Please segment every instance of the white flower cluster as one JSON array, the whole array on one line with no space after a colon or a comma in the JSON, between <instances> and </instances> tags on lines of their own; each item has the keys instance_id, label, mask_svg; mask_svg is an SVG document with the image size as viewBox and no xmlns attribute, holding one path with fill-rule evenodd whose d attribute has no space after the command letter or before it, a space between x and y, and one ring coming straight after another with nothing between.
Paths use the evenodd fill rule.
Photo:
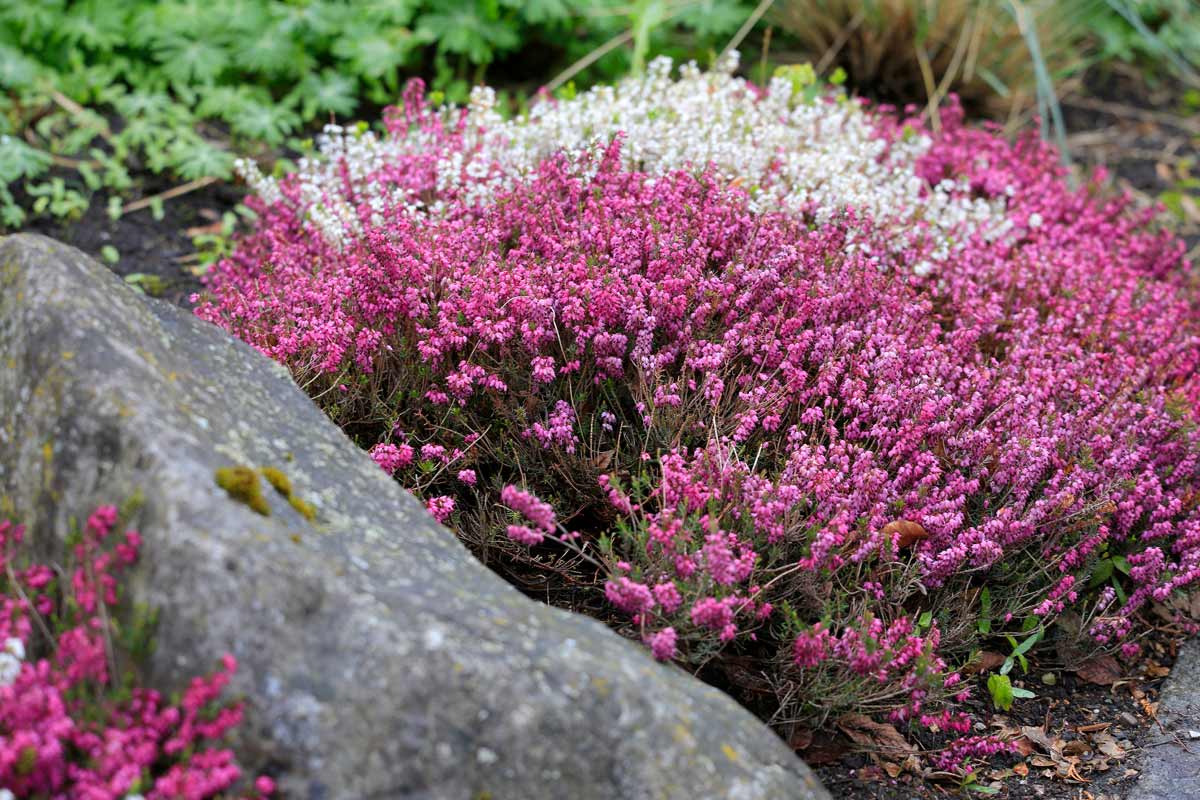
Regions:
<instances>
[{"instance_id":1,"label":"white flower cluster","mask_svg":"<svg viewBox=\"0 0 1200 800\"><path fill-rule=\"evenodd\" d=\"M969 198L966 187L949 181L931 187L915 174L915 164L932 144L926 136L911 136L889 144L880 136L874 115L854 101L802 100L788 76L774 78L765 93L734 74L736 53L708 73L689 62L673 80L671 60L662 57L652 62L644 76L629 78L613 86L600 86L569 100L536 102L527 116L505 121L495 109L495 92L483 86L472 92L463 150L447 153L438 165L438 194L454 191L469 202L486 202L555 152L580 153L623 133L622 155L626 166L656 175L679 169L714 169L716 174L747 189L756 210L796 212L812 208L820 220L851 207L900 234L924 220L942 246L930 255L935 261L948 255L950 240L972 230L995 234L1003 230L1003 203ZM325 236L336 241L357 229L357 216L340 190L347 173L355 192L379 208L408 199L386 196L366 178L389 161L433 146L422 132L382 138L372 133L348 133L334 125L319 139L319 156L299 163L301 204ZM248 164L241 169L254 190L268 201L280 198L277 184Z\"/></svg>"},{"instance_id":2,"label":"white flower cluster","mask_svg":"<svg viewBox=\"0 0 1200 800\"><path fill-rule=\"evenodd\" d=\"M3 649L0 649L0 687L8 686L14 683L19 675L26 654L24 645L21 639L15 638L8 638L4 643Z\"/></svg>"}]
</instances>

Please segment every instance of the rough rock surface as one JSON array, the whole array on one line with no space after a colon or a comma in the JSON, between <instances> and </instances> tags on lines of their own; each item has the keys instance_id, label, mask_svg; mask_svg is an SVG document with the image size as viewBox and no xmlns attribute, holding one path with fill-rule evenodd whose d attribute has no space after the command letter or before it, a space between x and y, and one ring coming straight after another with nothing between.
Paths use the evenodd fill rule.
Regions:
<instances>
[{"instance_id":1,"label":"rough rock surface","mask_svg":"<svg viewBox=\"0 0 1200 800\"><path fill-rule=\"evenodd\" d=\"M285 796L309 798L767 798L827 798L807 769L776 736L730 699L675 669L661 665L596 622L532 602L488 571L319 412L281 368L220 331L166 304L142 299L83 254L47 239L22 234L0 241L0 503L21 512L45 552L61 547L68 517L140 493L145 500L135 520L147 542L132 593L160 609L158 648L149 669L152 684L177 688L187 675L208 671L226 650L242 663L233 691L247 695L247 720L236 744L248 766L278 775ZM318 513L311 523L268 487L269 517L228 496L214 481L218 467L279 467Z\"/></svg>"},{"instance_id":2,"label":"rough rock surface","mask_svg":"<svg viewBox=\"0 0 1200 800\"><path fill-rule=\"evenodd\" d=\"M1183 645L1163 691L1157 710L1157 723L1150 739L1144 743L1140 776L1128 800L1181 800L1185 798L1200 798L1200 640L1192 639Z\"/></svg>"}]
</instances>

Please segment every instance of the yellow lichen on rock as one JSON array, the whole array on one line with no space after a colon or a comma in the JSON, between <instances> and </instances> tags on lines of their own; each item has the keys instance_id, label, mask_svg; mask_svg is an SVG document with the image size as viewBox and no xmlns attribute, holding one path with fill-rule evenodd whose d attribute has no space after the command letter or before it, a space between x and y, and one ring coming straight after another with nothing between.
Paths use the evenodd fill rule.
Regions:
<instances>
[{"instance_id":1,"label":"yellow lichen on rock","mask_svg":"<svg viewBox=\"0 0 1200 800\"><path fill-rule=\"evenodd\" d=\"M282 471L274 467L264 467L259 470L262 475L274 488L280 494L290 498L292 494L292 488L290 480Z\"/></svg>"},{"instance_id":2,"label":"yellow lichen on rock","mask_svg":"<svg viewBox=\"0 0 1200 800\"><path fill-rule=\"evenodd\" d=\"M230 466L216 469L215 479L218 486L225 490L230 497L245 504L258 513L264 516L270 516L270 508L263 494L258 472L246 466Z\"/></svg>"}]
</instances>

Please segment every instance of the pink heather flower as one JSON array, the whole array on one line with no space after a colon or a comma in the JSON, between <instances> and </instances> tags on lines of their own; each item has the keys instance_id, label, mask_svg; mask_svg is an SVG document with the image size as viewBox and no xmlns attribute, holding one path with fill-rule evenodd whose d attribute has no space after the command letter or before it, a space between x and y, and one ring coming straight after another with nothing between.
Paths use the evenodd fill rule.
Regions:
<instances>
[{"instance_id":1,"label":"pink heather flower","mask_svg":"<svg viewBox=\"0 0 1200 800\"><path fill-rule=\"evenodd\" d=\"M731 607L739 601L734 597L729 597L718 600L712 597L705 597L696 602L692 607L690 614L692 622L698 626L714 630L721 630L722 632L732 624L734 613Z\"/></svg>"},{"instance_id":2,"label":"pink heather flower","mask_svg":"<svg viewBox=\"0 0 1200 800\"><path fill-rule=\"evenodd\" d=\"M742 544L734 534L726 534L718 532L705 536L705 544L702 550L706 567L716 583L727 586L743 582L749 578L757 557L756 553ZM735 556L734 548L739 551Z\"/></svg>"},{"instance_id":3,"label":"pink heather flower","mask_svg":"<svg viewBox=\"0 0 1200 800\"><path fill-rule=\"evenodd\" d=\"M676 655L676 647L677 635L674 628L667 627L649 636L648 643L654 658L660 661L668 661L674 659Z\"/></svg>"},{"instance_id":4,"label":"pink heather flower","mask_svg":"<svg viewBox=\"0 0 1200 800\"><path fill-rule=\"evenodd\" d=\"M186 797L201 800L230 795L241 774L231 751L216 746L243 718L240 704L222 705L219 699L237 663L226 654L217 673L192 679L178 703L167 703L158 692L135 685L133 673L110 675L105 640L112 635L96 601L116 602L120 573L136 560L142 540L131 530L119 542L106 542L117 519L116 507L103 506L89 517L74 552L77 562L69 578L54 589L64 593L59 603L39 604L45 628L54 631L54 641L42 643L53 656L37 661L27 660L26 643L35 634L23 596L47 588L45 564L17 565L28 557L21 546L21 529L0 521L0 566L11 566L16 580L0 598L0 747L0 783L11 797L123 797L136 779L149 779L153 797Z\"/></svg>"},{"instance_id":5,"label":"pink heather flower","mask_svg":"<svg viewBox=\"0 0 1200 800\"><path fill-rule=\"evenodd\" d=\"M811 631L806 631L799 634L793 642L793 661L796 666L802 668L814 668L826 658L828 652L829 632L819 625Z\"/></svg>"},{"instance_id":6,"label":"pink heather flower","mask_svg":"<svg viewBox=\"0 0 1200 800\"><path fill-rule=\"evenodd\" d=\"M652 590L655 599L665 614L672 614L681 606L683 599L678 589L674 583L670 582L663 582L655 585Z\"/></svg>"},{"instance_id":7,"label":"pink heather flower","mask_svg":"<svg viewBox=\"0 0 1200 800\"><path fill-rule=\"evenodd\" d=\"M449 519L455 508L455 501L453 497L443 495L432 498L426 503L427 509L438 522L444 523Z\"/></svg>"},{"instance_id":8,"label":"pink heather flower","mask_svg":"<svg viewBox=\"0 0 1200 800\"><path fill-rule=\"evenodd\" d=\"M392 474L408 466L413 462L414 456L413 448L407 444L396 445L388 443L380 443L371 448L369 455L386 473Z\"/></svg>"},{"instance_id":9,"label":"pink heather flower","mask_svg":"<svg viewBox=\"0 0 1200 800\"><path fill-rule=\"evenodd\" d=\"M109 505L98 507L89 517L86 524L87 528L93 532L98 540L104 539L108 534L116 523L118 512L115 506Z\"/></svg>"},{"instance_id":10,"label":"pink heather flower","mask_svg":"<svg viewBox=\"0 0 1200 800\"><path fill-rule=\"evenodd\" d=\"M605 594L608 600L619 609L629 614L641 614L649 611L655 606L655 600L652 592L646 585L637 582L627 577L621 577L615 581L609 580L605 585Z\"/></svg>"},{"instance_id":11,"label":"pink heather flower","mask_svg":"<svg viewBox=\"0 0 1200 800\"><path fill-rule=\"evenodd\" d=\"M422 446L420 451L422 459L446 464L450 462L450 457L447 453L447 448L438 444L429 443Z\"/></svg>"},{"instance_id":12,"label":"pink heather flower","mask_svg":"<svg viewBox=\"0 0 1200 800\"><path fill-rule=\"evenodd\" d=\"M603 474L598 477L599 484L606 493L610 503L620 514L630 514L634 511L634 506L628 497L619 489L608 475Z\"/></svg>"},{"instance_id":13,"label":"pink heather flower","mask_svg":"<svg viewBox=\"0 0 1200 800\"><path fill-rule=\"evenodd\" d=\"M567 401L559 400L544 424L540 422L534 424L524 433L529 437L533 438L540 443L543 449L549 449L554 446L561 447L566 453L574 454L579 440L575 433L574 428L576 418L574 409Z\"/></svg>"},{"instance_id":14,"label":"pink heather flower","mask_svg":"<svg viewBox=\"0 0 1200 800\"><path fill-rule=\"evenodd\" d=\"M507 536L514 541L527 546L532 547L541 544L545 537L545 535L542 531L533 529L527 526L509 524L506 529Z\"/></svg>"},{"instance_id":15,"label":"pink heather flower","mask_svg":"<svg viewBox=\"0 0 1200 800\"><path fill-rule=\"evenodd\" d=\"M460 481L465 484L472 486L476 485L476 474L474 470L468 469L463 469L458 472L456 477Z\"/></svg>"},{"instance_id":16,"label":"pink heather flower","mask_svg":"<svg viewBox=\"0 0 1200 800\"><path fill-rule=\"evenodd\" d=\"M556 376L554 359L547 356L540 356L533 359L531 365L531 373L534 380L540 383L549 383L553 381Z\"/></svg>"},{"instance_id":17,"label":"pink heather flower","mask_svg":"<svg viewBox=\"0 0 1200 800\"><path fill-rule=\"evenodd\" d=\"M532 494L519 489L512 485L507 485L502 489L500 499L501 503L522 516L545 533L553 533L557 524L557 520L552 508Z\"/></svg>"}]
</instances>

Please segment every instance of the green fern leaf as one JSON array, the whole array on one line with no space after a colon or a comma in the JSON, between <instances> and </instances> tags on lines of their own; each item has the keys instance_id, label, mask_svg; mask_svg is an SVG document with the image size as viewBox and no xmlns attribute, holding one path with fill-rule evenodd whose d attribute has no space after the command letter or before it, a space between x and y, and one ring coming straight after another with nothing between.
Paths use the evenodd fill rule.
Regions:
<instances>
[{"instance_id":1,"label":"green fern leaf","mask_svg":"<svg viewBox=\"0 0 1200 800\"><path fill-rule=\"evenodd\" d=\"M7 186L19 180L37 177L47 171L52 163L49 155L11 136L3 135L0 139L0 182Z\"/></svg>"},{"instance_id":2,"label":"green fern leaf","mask_svg":"<svg viewBox=\"0 0 1200 800\"><path fill-rule=\"evenodd\" d=\"M195 83L209 83L215 80L228 63L227 55L222 48L203 40L175 37L159 45L156 51L156 57L160 61L162 72L172 81L180 84Z\"/></svg>"},{"instance_id":3,"label":"green fern leaf","mask_svg":"<svg viewBox=\"0 0 1200 800\"><path fill-rule=\"evenodd\" d=\"M248 138L260 140L270 145L277 145L300 124L300 117L293 111L283 105L265 104L249 104L243 107L231 124L235 132Z\"/></svg>"},{"instance_id":4,"label":"green fern leaf","mask_svg":"<svg viewBox=\"0 0 1200 800\"><path fill-rule=\"evenodd\" d=\"M237 62L240 67L248 71L262 74L272 78L297 79L313 70L314 60L301 44L289 36L277 26L270 26L253 35L238 48Z\"/></svg>"},{"instance_id":5,"label":"green fern leaf","mask_svg":"<svg viewBox=\"0 0 1200 800\"><path fill-rule=\"evenodd\" d=\"M382 78L403 64L412 50L427 39L404 28L375 29L359 26L347 30L334 44L333 51L336 56L348 62L348 66L358 75L374 78Z\"/></svg>"},{"instance_id":6,"label":"green fern leaf","mask_svg":"<svg viewBox=\"0 0 1200 800\"><path fill-rule=\"evenodd\" d=\"M199 138L191 140L181 139L170 148L169 154L171 170L188 181L211 176L225 181L231 176L234 159L233 155L205 140Z\"/></svg>"},{"instance_id":7,"label":"green fern leaf","mask_svg":"<svg viewBox=\"0 0 1200 800\"><path fill-rule=\"evenodd\" d=\"M301 115L306 120L312 119L321 113L331 113L345 117L353 114L357 106L357 82L353 77L341 74L333 70L325 70L318 74L308 74L294 92L301 102Z\"/></svg>"},{"instance_id":8,"label":"green fern leaf","mask_svg":"<svg viewBox=\"0 0 1200 800\"><path fill-rule=\"evenodd\" d=\"M429 13L422 17L418 31L436 43L440 52L464 55L473 63L481 64L491 61L495 52L509 50L517 46L519 39L516 30L503 22L486 18L480 15L476 9L471 7L462 7L454 10Z\"/></svg>"},{"instance_id":9,"label":"green fern leaf","mask_svg":"<svg viewBox=\"0 0 1200 800\"><path fill-rule=\"evenodd\" d=\"M29 87L35 80L39 71L39 65L17 49L4 44L0 44L0 86L11 89L20 89Z\"/></svg>"}]
</instances>

